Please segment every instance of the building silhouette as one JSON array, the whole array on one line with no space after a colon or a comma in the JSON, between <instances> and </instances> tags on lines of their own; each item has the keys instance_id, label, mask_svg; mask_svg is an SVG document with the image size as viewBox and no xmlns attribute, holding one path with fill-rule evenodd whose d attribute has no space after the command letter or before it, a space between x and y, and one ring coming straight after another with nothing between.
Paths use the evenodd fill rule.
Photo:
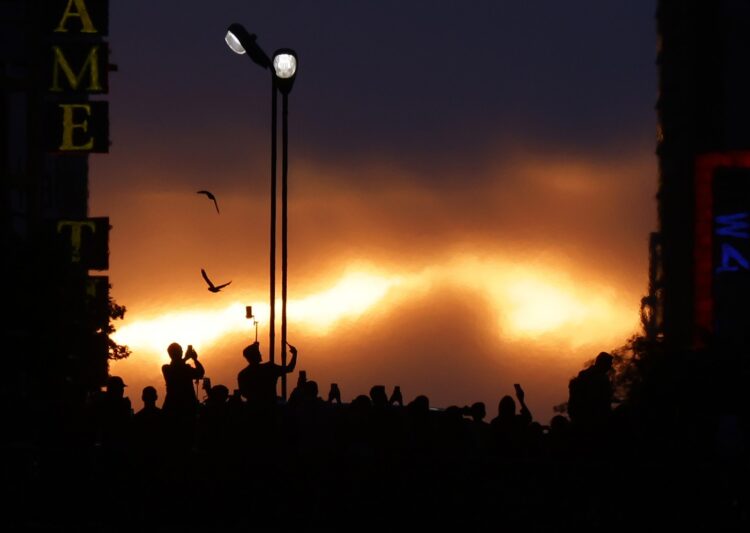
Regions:
<instances>
[{"instance_id":1,"label":"building silhouette","mask_svg":"<svg viewBox=\"0 0 750 533\"><path fill-rule=\"evenodd\" d=\"M0 116L3 132L0 145L2 259L4 316L2 330L4 375L2 379L2 406L32 403L29 409L67 401L82 404L87 394L103 386L107 378L109 306L108 277L102 272L108 269L108 219L89 217L89 154L108 151L108 105L103 96L107 92L108 46L104 39L108 29L108 2L99 0L49 1L3 0L0 21L0 70L2 74Z\"/></svg>"},{"instance_id":2,"label":"building silhouette","mask_svg":"<svg viewBox=\"0 0 750 533\"><path fill-rule=\"evenodd\" d=\"M657 15L658 34L657 57L659 76L657 151L659 159L658 232L651 236L650 294L643 300L643 319L649 336L661 338L674 350L721 345L747 349L748 314L744 310L744 299L750 297L748 231L750 164L750 74L746 61L750 54L750 3L738 0L659 0Z\"/></svg>"}]
</instances>

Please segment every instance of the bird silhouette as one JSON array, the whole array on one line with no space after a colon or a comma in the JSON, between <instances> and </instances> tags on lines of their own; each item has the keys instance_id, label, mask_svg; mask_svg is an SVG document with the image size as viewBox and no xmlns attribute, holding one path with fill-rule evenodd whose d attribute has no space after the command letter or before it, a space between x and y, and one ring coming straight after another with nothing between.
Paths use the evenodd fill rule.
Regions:
<instances>
[{"instance_id":1,"label":"bird silhouette","mask_svg":"<svg viewBox=\"0 0 750 533\"><path fill-rule=\"evenodd\" d=\"M201 269L201 274L204 279L208 285L208 291L214 293L218 293L222 289L227 286L231 283L231 281L217 286L214 285L207 275L204 269Z\"/></svg>"},{"instance_id":2,"label":"bird silhouette","mask_svg":"<svg viewBox=\"0 0 750 533\"><path fill-rule=\"evenodd\" d=\"M205 190L201 190L196 192L198 193L196 194L202 194L206 196L209 199L213 201L218 215L220 213L217 201L215 195L209 191Z\"/></svg>"}]
</instances>

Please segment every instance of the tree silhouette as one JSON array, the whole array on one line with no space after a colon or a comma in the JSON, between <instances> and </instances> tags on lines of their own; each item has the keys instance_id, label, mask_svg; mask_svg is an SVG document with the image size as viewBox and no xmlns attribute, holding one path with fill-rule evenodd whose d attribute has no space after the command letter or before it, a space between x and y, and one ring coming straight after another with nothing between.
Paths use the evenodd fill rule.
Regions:
<instances>
[{"instance_id":1,"label":"tree silhouette","mask_svg":"<svg viewBox=\"0 0 750 533\"><path fill-rule=\"evenodd\" d=\"M121 360L126 358L132 353L127 345L121 345L115 342L112 336L116 330L113 324L113 320L122 320L127 310L125 306L117 304L113 298L109 296L108 301L109 321L104 331L107 339L108 353L109 360Z\"/></svg>"}]
</instances>

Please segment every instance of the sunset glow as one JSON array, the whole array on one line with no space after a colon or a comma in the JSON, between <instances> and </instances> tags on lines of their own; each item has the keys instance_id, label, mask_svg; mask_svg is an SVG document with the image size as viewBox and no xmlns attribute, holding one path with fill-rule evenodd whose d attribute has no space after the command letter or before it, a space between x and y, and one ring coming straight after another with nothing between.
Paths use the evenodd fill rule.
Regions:
<instances>
[{"instance_id":1,"label":"sunset glow","mask_svg":"<svg viewBox=\"0 0 750 533\"><path fill-rule=\"evenodd\" d=\"M190 339L196 350L210 346L226 334L252 331L252 322L245 318L245 303L235 302L222 309L207 310L193 309L162 314L154 313L152 317L127 322L119 328L114 337L117 342L128 345L133 351L161 356L167 345L177 339ZM331 288L298 300L291 299L288 304L288 313L290 321L318 335L326 335L335 323L344 318L355 319L384 297L390 287L399 282L397 278L389 279L362 272L347 275ZM267 328L269 320L269 304L254 302L252 306L260 328ZM281 299L276 300L277 326L281 316Z\"/></svg>"},{"instance_id":2,"label":"sunset glow","mask_svg":"<svg viewBox=\"0 0 750 533\"><path fill-rule=\"evenodd\" d=\"M289 318L318 335L324 335L330 332L335 324L342 319L354 320L359 317L378 302L385 298L391 288L404 282L401 277L395 276L386 277L362 272L356 272L345 276L331 288L308 296L299 300L290 300L289 305ZM278 301L276 306L281 308Z\"/></svg>"},{"instance_id":3,"label":"sunset glow","mask_svg":"<svg viewBox=\"0 0 750 533\"><path fill-rule=\"evenodd\" d=\"M463 258L446 265L426 268L416 273L398 274L374 274L372 269L349 272L326 289L288 300L288 312L291 331L302 331L307 335L322 337L342 331L338 327L344 320L352 327L378 304L385 304L393 312L407 299L441 286L456 285L461 289L473 291L495 313L490 322L498 325L497 337L544 343L550 340L567 343L573 347L596 342L608 342L635 329L637 317L613 289L600 286L584 293L573 280L539 267L512 265L499 262L483 262L470 258ZM198 351L213 346L225 336L232 334L250 334L253 330L252 322L243 317L245 303L236 301L220 309L204 309L194 308L161 314L155 311L150 317L131 317L116 331L115 340L131 347L135 358L148 354L148 359L161 358L167 345L177 339L189 339ZM269 305L255 301L253 305L261 337L266 336L269 317ZM280 323L281 301L277 300L277 328Z\"/></svg>"},{"instance_id":4,"label":"sunset glow","mask_svg":"<svg viewBox=\"0 0 750 533\"><path fill-rule=\"evenodd\" d=\"M750 298L750 238L744 224L750 204L750 163L735 165L750 148L746 129L750 14L745 2L594 2L377 2L194 1L7 0L0 18L4 136L0 142L6 307L6 465L10 530L171 529L245 530L349 524L351 529L409 521L471 529L483 523L556 531L612 523L716 523L721 530L747 520L739 476L727 476L742 465L741 411L723 402L710 418L680 407L688 396L723 399L738 379L735 352L746 345L744 293ZM705 157L717 164L701 172Z\"/></svg>"}]
</instances>

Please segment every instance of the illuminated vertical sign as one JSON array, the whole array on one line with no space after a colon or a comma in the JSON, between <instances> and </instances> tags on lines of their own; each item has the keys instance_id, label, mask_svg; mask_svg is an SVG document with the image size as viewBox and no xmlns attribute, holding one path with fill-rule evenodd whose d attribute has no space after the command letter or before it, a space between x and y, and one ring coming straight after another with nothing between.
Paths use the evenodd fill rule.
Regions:
<instances>
[{"instance_id":1,"label":"illuminated vertical sign","mask_svg":"<svg viewBox=\"0 0 750 533\"><path fill-rule=\"evenodd\" d=\"M719 342L740 346L750 346L750 313L746 312L750 300L750 152L732 152L700 155L696 162L695 284L695 308L696 342L703 345L708 335Z\"/></svg>"},{"instance_id":2,"label":"illuminated vertical sign","mask_svg":"<svg viewBox=\"0 0 750 533\"><path fill-rule=\"evenodd\" d=\"M745 345L750 336L750 314L747 309L750 302L750 168L718 168L714 175L713 184L713 234L714 238L713 253L714 275L713 285L714 299L714 323L717 335L722 341L737 345Z\"/></svg>"},{"instance_id":3,"label":"illuminated vertical sign","mask_svg":"<svg viewBox=\"0 0 750 533\"><path fill-rule=\"evenodd\" d=\"M53 152L71 154L80 154L108 152L109 146L109 110L107 101L88 101L88 95L104 94L108 93L108 47L103 38L108 32L108 0L52 0L45 3L45 15L50 44L45 62L48 102L45 109L46 150Z\"/></svg>"}]
</instances>

